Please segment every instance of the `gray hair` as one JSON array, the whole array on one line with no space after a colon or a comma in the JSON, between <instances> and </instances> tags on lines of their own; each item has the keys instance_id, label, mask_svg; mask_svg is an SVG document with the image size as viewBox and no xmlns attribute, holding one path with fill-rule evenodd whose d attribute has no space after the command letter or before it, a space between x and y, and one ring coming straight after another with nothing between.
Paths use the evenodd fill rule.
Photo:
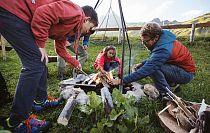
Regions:
<instances>
[{"instance_id":1,"label":"gray hair","mask_svg":"<svg viewBox=\"0 0 210 133\"><path fill-rule=\"evenodd\" d=\"M140 32L140 36L149 36L151 38L155 38L158 34L160 36L162 33L162 29L158 23L153 22L149 22L147 23L141 28Z\"/></svg>"}]
</instances>

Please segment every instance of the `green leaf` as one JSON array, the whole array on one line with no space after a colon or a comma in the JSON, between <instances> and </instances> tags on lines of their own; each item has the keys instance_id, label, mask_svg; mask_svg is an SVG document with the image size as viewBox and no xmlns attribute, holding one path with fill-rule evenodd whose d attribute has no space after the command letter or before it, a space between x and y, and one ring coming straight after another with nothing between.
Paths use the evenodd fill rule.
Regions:
<instances>
[{"instance_id":1,"label":"green leaf","mask_svg":"<svg viewBox=\"0 0 210 133\"><path fill-rule=\"evenodd\" d=\"M135 107L127 105L126 107L125 105L126 113L127 117L132 120L134 120L136 116L134 116L138 113L138 109Z\"/></svg>"},{"instance_id":2,"label":"green leaf","mask_svg":"<svg viewBox=\"0 0 210 133\"><path fill-rule=\"evenodd\" d=\"M128 133L128 128L124 125L119 125L118 123L117 127L120 132L121 133Z\"/></svg>"},{"instance_id":3,"label":"green leaf","mask_svg":"<svg viewBox=\"0 0 210 133\"><path fill-rule=\"evenodd\" d=\"M114 122L110 120L106 119L106 121L104 121L104 125L106 125L108 127L112 127L114 124Z\"/></svg>"},{"instance_id":4,"label":"green leaf","mask_svg":"<svg viewBox=\"0 0 210 133\"><path fill-rule=\"evenodd\" d=\"M117 103L117 105L119 108L121 104L125 102L126 99L125 98L118 89L115 88L112 93L113 101L116 105Z\"/></svg>"},{"instance_id":5,"label":"green leaf","mask_svg":"<svg viewBox=\"0 0 210 133\"><path fill-rule=\"evenodd\" d=\"M88 92L88 95L90 99L89 104L90 107L96 110L100 110L102 106L101 102L102 103L101 99L98 95L97 96L95 92L91 91L92 92ZM101 104L101 106L99 105Z\"/></svg>"},{"instance_id":6,"label":"green leaf","mask_svg":"<svg viewBox=\"0 0 210 133\"><path fill-rule=\"evenodd\" d=\"M109 116L110 116L110 120L114 121L121 115L125 113L125 111L124 110L120 110L120 112L118 114L115 109L112 109L112 110Z\"/></svg>"},{"instance_id":7,"label":"green leaf","mask_svg":"<svg viewBox=\"0 0 210 133\"><path fill-rule=\"evenodd\" d=\"M93 111L94 110L90 108L90 107L86 105L81 105L83 106L78 106L78 109L82 112L83 112L88 115L90 115Z\"/></svg>"},{"instance_id":8,"label":"green leaf","mask_svg":"<svg viewBox=\"0 0 210 133\"><path fill-rule=\"evenodd\" d=\"M98 129L96 128L92 128L90 131L90 133L98 133Z\"/></svg>"},{"instance_id":9,"label":"green leaf","mask_svg":"<svg viewBox=\"0 0 210 133\"><path fill-rule=\"evenodd\" d=\"M146 115L146 116L138 120L138 124L143 125L145 125L149 123L150 121L149 115Z\"/></svg>"}]
</instances>

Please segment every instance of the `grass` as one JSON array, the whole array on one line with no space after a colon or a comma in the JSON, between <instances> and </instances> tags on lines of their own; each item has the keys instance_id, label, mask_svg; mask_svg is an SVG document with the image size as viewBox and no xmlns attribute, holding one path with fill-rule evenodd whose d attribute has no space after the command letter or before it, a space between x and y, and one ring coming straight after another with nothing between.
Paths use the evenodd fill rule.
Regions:
<instances>
[{"instance_id":1,"label":"grass","mask_svg":"<svg viewBox=\"0 0 210 133\"><path fill-rule=\"evenodd\" d=\"M197 71L195 79L191 83L181 86L182 91L176 94L186 100L197 102L201 102L202 99L205 99L207 104L210 104L210 51L210 38L196 38L194 45L191 46L187 45L188 42L186 38L180 38L181 41L188 47L192 54L197 66ZM57 124L57 119L64 105L63 105L55 109L47 110L40 114L38 114L39 118L45 118L52 122L53 126L49 132L58 132L62 133L69 132L88 132L91 127L95 126L90 119L86 119L86 116L78 111L77 109L74 110L71 118L69 123L67 127L62 126ZM7 83L8 88L10 92L14 95L17 82L21 67L20 61L16 54L14 50L7 53L7 60L3 60L0 57L0 69ZM139 109L142 116L149 115L150 123L143 128L142 132L156 133L163 132L163 130L157 121L156 113L161 110L165 106L159 101L152 101L144 98L139 106ZM88 60L83 67L83 70L88 73L93 73L95 71L92 66L99 51L103 49L106 45L111 44L115 44L118 51L117 56L121 57L122 47L123 46L117 45L117 37L106 38L105 42L100 40L96 41L92 40L90 43L88 51ZM57 97L59 96L59 89L58 84L59 82L56 78L57 74L57 70L56 63L49 63L48 68L49 68L48 89L48 94ZM140 46L138 38L131 38L132 58L131 64L137 63L148 57L148 52ZM1 112L0 116L9 116L11 108L11 103L8 103L1 108L0 111ZM48 51L48 55L55 55L53 47L52 40L48 40L46 46ZM126 44L125 51L125 72L128 73L128 47ZM149 83L153 82L148 78L138 81L142 84ZM71 68L66 70L66 75L70 77L71 75Z\"/></svg>"}]
</instances>

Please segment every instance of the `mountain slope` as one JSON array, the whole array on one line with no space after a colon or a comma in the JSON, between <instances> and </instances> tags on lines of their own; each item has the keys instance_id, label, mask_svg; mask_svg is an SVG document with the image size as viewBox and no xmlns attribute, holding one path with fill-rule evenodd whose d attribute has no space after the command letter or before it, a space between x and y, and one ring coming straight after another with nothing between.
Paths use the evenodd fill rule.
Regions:
<instances>
[{"instance_id":1,"label":"mountain slope","mask_svg":"<svg viewBox=\"0 0 210 133\"><path fill-rule=\"evenodd\" d=\"M186 21L181 24L186 24L199 23L203 23L210 22L210 13L208 13L203 15L202 15L191 20ZM195 35L198 36L206 37L208 36L209 38L210 34L210 27L203 27L199 28L196 28L195 31ZM171 30L178 36L189 36L191 31L191 28L187 28L189 29L179 29Z\"/></svg>"}]
</instances>

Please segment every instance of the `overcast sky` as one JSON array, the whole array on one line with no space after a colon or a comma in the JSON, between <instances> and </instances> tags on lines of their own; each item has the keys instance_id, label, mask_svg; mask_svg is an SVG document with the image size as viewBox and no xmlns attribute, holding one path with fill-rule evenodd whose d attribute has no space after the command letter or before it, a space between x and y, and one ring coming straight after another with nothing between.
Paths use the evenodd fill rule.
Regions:
<instances>
[{"instance_id":1,"label":"overcast sky","mask_svg":"<svg viewBox=\"0 0 210 133\"><path fill-rule=\"evenodd\" d=\"M203 14L205 13L209 13L210 11L210 1L208 0L121 0L122 4L123 11L126 23L127 22L145 22L150 21L154 18L159 18L162 20L167 20L171 21L176 20L182 22L193 18ZM110 0L99 0L102 1L102 2L96 10L99 16L104 15L107 13L110 5ZM98 0L71 0L75 3L81 6L88 5L94 7L97 1ZM119 9L118 0L112 0L112 2L111 6L115 13L119 14Z\"/></svg>"}]
</instances>

